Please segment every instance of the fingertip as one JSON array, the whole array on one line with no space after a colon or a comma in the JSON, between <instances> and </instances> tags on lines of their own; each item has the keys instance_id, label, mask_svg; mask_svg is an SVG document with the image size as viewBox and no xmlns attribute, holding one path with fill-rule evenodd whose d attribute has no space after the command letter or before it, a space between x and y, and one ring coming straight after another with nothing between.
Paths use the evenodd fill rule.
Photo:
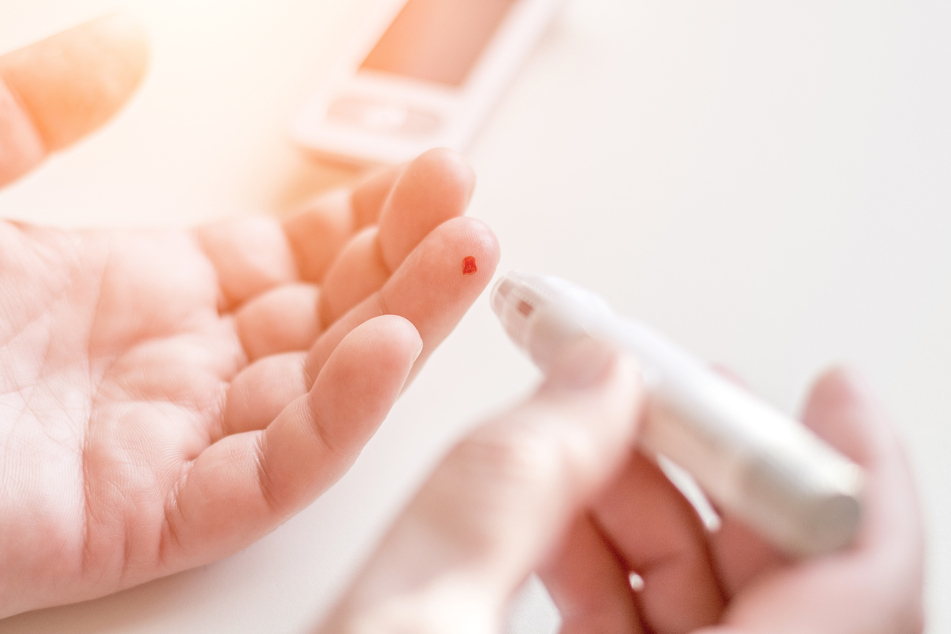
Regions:
<instances>
[{"instance_id":1,"label":"fingertip","mask_svg":"<svg viewBox=\"0 0 951 634\"><path fill-rule=\"evenodd\" d=\"M144 77L149 57L148 37L142 24L128 13L119 12L104 16L3 56L0 60L0 75L19 98L34 124L48 151L57 150L69 145L98 127L116 113L128 99Z\"/></svg>"},{"instance_id":2,"label":"fingertip","mask_svg":"<svg viewBox=\"0 0 951 634\"><path fill-rule=\"evenodd\" d=\"M469 247L466 255L462 260L461 274L462 278L481 283L485 287L494 275L500 258L500 246L497 238L489 226L480 220L469 218L456 218L447 222L447 229L451 231L461 229L463 234L460 244ZM470 256L473 260L467 261Z\"/></svg>"},{"instance_id":3,"label":"fingertip","mask_svg":"<svg viewBox=\"0 0 951 634\"><path fill-rule=\"evenodd\" d=\"M450 260L447 264L449 277L457 275L457 279L467 284L482 287L488 285L495 273L500 257L500 246L497 238L489 226L480 220L466 217L448 219L440 229L439 234L446 245L445 254Z\"/></svg>"},{"instance_id":4,"label":"fingertip","mask_svg":"<svg viewBox=\"0 0 951 634\"><path fill-rule=\"evenodd\" d=\"M423 153L409 165L413 168L423 174L442 179L447 186L458 187L460 192L466 194L466 203L474 190L476 177L473 169L463 155L453 150L446 148L433 148Z\"/></svg>"},{"instance_id":5,"label":"fingertip","mask_svg":"<svg viewBox=\"0 0 951 634\"><path fill-rule=\"evenodd\" d=\"M415 281L415 285L430 288L469 288L486 286L494 274L500 255L498 240L489 227L479 220L468 218L453 218L442 224L425 239L410 255L401 267L394 272L391 280Z\"/></svg>"},{"instance_id":6,"label":"fingertip","mask_svg":"<svg viewBox=\"0 0 951 634\"><path fill-rule=\"evenodd\" d=\"M492 262L496 263L500 252L498 240L494 233L488 225L482 221L474 218L459 218L448 221L451 226L465 226L473 241L481 245L483 254L489 257Z\"/></svg>"},{"instance_id":7,"label":"fingertip","mask_svg":"<svg viewBox=\"0 0 951 634\"><path fill-rule=\"evenodd\" d=\"M415 326L408 320L398 315L386 314L365 321L346 334L329 358L326 366L334 374L350 378L342 388L359 395L370 384L378 385L381 378L392 383L394 397L399 392L412 366L422 349L422 340ZM319 377L314 388L322 381Z\"/></svg>"},{"instance_id":8,"label":"fingertip","mask_svg":"<svg viewBox=\"0 0 951 634\"><path fill-rule=\"evenodd\" d=\"M835 365L822 372L814 382L810 399L818 400L831 403L835 402L858 401L867 399L871 393L866 381L856 370L845 365Z\"/></svg>"},{"instance_id":9,"label":"fingertip","mask_svg":"<svg viewBox=\"0 0 951 634\"><path fill-rule=\"evenodd\" d=\"M89 53L108 59L109 66L104 59L101 67L103 71L101 78L103 102L99 113L101 121L89 120L88 125L96 126L110 117L124 105L141 83L145 76L150 62L150 41L148 32L142 22L131 14L123 11L118 11L89 22L90 39L98 35L99 41L98 50L93 50ZM80 130L79 135L85 134L88 130ZM73 142L67 138L64 143Z\"/></svg>"},{"instance_id":10,"label":"fingertip","mask_svg":"<svg viewBox=\"0 0 951 634\"><path fill-rule=\"evenodd\" d=\"M841 364L831 368L822 373L812 386L803 411L802 422L834 447L860 464L868 467L880 457L896 451L899 443L889 420L867 382L858 372Z\"/></svg>"},{"instance_id":11,"label":"fingertip","mask_svg":"<svg viewBox=\"0 0 951 634\"><path fill-rule=\"evenodd\" d=\"M384 315L369 320L356 327L343 338L321 370L308 395L308 404L312 412L323 412L318 417L321 421L324 440L343 455L350 455L362 448L385 418L402 389L422 346L419 334L410 322L396 315Z\"/></svg>"},{"instance_id":12,"label":"fingertip","mask_svg":"<svg viewBox=\"0 0 951 634\"><path fill-rule=\"evenodd\" d=\"M499 248L497 238L483 222L469 218L454 218L444 223L415 249L380 292L383 303L394 312L398 312L418 326L426 341L441 341L467 310L492 279L499 260Z\"/></svg>"},{"instance_id":13,"label":"fingertip","mask_svg":"<svg viewBox=\"0 0 951 634\"><path fill-rule=\"evenodd\" d=\"M136 17L128 12L119 10L105 15L88 23L90 27L101 33L105 41L110 42L117 52L122 52L132 77L141 76L147 66L150 55L149 34L143 23Z\"/></svg>"},{"instance_id":14,"label":"fingertip","mask_svg":"<svg viewBox=\"0 0 951 634\"><path fill-rule=\"evenodd\" d=\"M384 351L389 356L404 360L409 360L409 366L417 358L422 348L423 343L420 334L412 322L402 316L391 314L387 314L371 319L354 329L351 334L364 338L364 345L370 348Z\"/></svg>"},{"instance_id":15,"label":"fingertip","mask_svg":"<svg viewBox=\"0 0 951 634\"><path fill-rule=\"evenodd\" d=\"M395 270L420 241L436 227L448 220L463 215L473 192L475 180L474 172L462 156L455 152L445 149L433 149L422 154L409 164L398 178L384 205L379 220L382 252L384 259L390 270Z\"/></svg>"}]
</instances>

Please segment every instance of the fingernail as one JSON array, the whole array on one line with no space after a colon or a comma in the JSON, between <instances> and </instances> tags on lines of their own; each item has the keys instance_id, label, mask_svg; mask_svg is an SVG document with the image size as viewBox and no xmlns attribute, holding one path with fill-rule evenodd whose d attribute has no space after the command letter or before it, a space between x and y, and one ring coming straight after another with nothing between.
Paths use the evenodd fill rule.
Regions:
<instances>
[{"instance_id":1,"label":"fingernail","mask_svg":"<svg viewBox=\"0 0 951 634\"><path fill-rule=\"evenodd\" d=\"M550 367L543 389L584 389L598 384L605 379L616 362L617 352L607 344L590 337L584 337L571 345L554 359Z\"/></svg>"}]
</instances>

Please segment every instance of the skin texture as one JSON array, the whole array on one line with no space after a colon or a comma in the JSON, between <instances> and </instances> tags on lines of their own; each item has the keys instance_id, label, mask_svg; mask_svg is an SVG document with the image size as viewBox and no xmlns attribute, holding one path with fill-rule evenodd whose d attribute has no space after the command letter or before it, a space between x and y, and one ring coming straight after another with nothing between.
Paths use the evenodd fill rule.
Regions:
<instances>
[{"instance_id":1,"label":"skin texture","mask_svg":"<svg viewBox=\"0 0 951 634\"><path fill-rule=\"evenodd\" d=\"M593 341L585 341L561 357L540 389L524 402L486 422L449 453L399 517L321 629L322 633L433 632L499 633L511 597L531 571L538 571L562 615L562 633L827 634L910 634L922 631L923 537L915 492L895 430L862 382L844 370L829 371L816 382L803 413L803 423L867 469L866 513L856 543L841 552L805 561L789 561L728 514L719 532L707 533L692 509L654 464L629 449L637 437L643 401L633 364ZM643 590L633 592L627 576L633 571L644 579Z\"/></svg>"},{"instance_id":2,"label":"skin texture","mask_svg":"<svg viewBox=\"0 0 951 634\"><path fill-rule=\"evenodd\" d=\"M473 188L473 175L458 156L437 149L404 166L376 174L356 189L332 193L282 224L270 218L248 218L180 231L65 231L0 221L0 615L95 597L229 554L271 530L322 492L351 464L406 382L487 284L497 263L498 247L487 227L460 217ZM564 617L563 632L898 633L921 631L922 534L914 488L895 432L873 397L852 375L836 370L817 381L802 420L867 469L867 513L857 543L841 553L803 562L787 561L729 516L713 536L705 532L688 505L651 464L628 448L636 441L642 397L634 364L587 340L566 353L534 396L481 426L449 454L407 507L322 629L328 632L495 632L514 590L532 570L539 570ZM108 118L139 82L145 65L145 45L138 26L113 16L0 58L0 183L9 182ZM632 569L645 578L644 590L634 593L626 578ZM464 276L466 257L476 258L478 271Z\"/></svg>"},{"instance_id":3,"label":"skin texture","mask_svg":"<svg viewBox=\"0 0 951 634\"><path fill-rule=\"evenodd\" d=\"M0 616L95 597L225 556L259 539L319 495L346 471L387 413L408 379L451 330L490 280L499 257L496 239L482 223L461 217L474 187L473 173L460 156L446 150L431 150L411 163L376 174L354 189L332 192L284 222L268 217L240 218L194 229L155 231L68 231L0 221ZM52 151L88 132L116 110L141 77L145 56L141 31L124 18L108 17L0 58L0 72L9 98L0 114L0 182L12 180ZM467 255L479 260L478 274L462 276L460 266ZM7 143L32 138L40 144Z\"/></svg>"}]
</instances>

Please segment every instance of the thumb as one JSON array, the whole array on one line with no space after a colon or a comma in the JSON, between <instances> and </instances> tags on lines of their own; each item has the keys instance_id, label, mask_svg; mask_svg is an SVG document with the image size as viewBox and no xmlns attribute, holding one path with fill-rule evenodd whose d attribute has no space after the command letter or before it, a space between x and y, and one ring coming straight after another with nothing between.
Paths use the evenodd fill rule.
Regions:
<instances>
[{"instance_id":1,"label":"thumb","mask_svg":"<svg viewBox=\"0 0 951 634\"><path fill-rule=\"evenodd\" d=\"M592 339L585 339L557 358L546 381L532 398L478 428L451 451L400 516L327 625L325 631L419 631L457 631L460 623L472 624L466 631L494 631L512 594L555 545L583 504L609 479L630 450L636 430L641 393L634 363Z\"/></svg>"},{"instance_id":2,"label":"thumb","mask_svg":"<svg viewBox=\"0 0 951 634\"><path fill-rule=\"evenodd\" d=\"M40 163L48 153L66 147L104 123L125 103L143 77L148 59L147 39L140 24L124 14L111 14L62 32L21 49L0 56L0 186L16 179Z\"/></svg>"}]
</instances>

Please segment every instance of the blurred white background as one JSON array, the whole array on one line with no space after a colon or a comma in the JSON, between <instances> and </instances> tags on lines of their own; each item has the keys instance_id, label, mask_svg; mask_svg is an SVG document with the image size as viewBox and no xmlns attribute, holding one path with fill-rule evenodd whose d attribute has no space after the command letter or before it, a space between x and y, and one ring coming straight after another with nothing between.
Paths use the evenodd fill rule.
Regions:
<instances>
[{"instance_id":1,"label":"blurred white background","mask_svg":"<svg viewBox=\"0 0 951 634\"><path fill-rule=\"evenodd\" d=\"M782 408L796 410L813 375L831 363L846 361L866 375L899 421L919 482L928 529L928 631L951 632L951 459L951 89L951 4L938 0L880 2L875 0L772 2L757 0L572 0L505 96L469 153L480 179L471 213L493 226L504 248L500 271L519 268L559 274L601 292L621 310L651 323L709 360L731 367ZM287 125L374 0L0 0L0 51L8 50L115 7L128 7L148 25L153 37L152 69L139 95L111 126L0 195L0 215L56 224L181 225L250 212L284 213L305 196L353 176L307 163L287 140ZM261 542L226 560L93 602L21 615L0 623L3 632L298 632L319 618L392 516L447 445L479 418L528 390L538 376L505 340L483 297L410 388L351 472L323 498ZM524 605L518 632L550 630L543 605Z\"/></svg>"}]
</instances>

